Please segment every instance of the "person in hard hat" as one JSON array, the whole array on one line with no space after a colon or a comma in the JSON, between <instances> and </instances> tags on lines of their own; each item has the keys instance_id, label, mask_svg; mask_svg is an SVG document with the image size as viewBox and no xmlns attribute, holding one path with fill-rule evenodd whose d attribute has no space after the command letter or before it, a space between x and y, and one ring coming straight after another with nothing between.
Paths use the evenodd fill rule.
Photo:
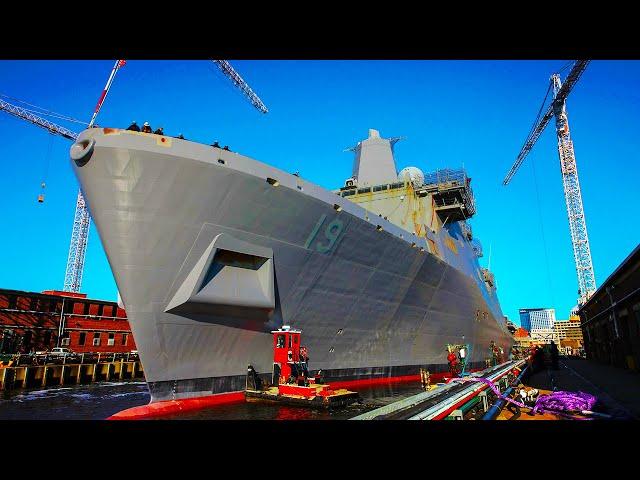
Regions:
<instances>
[{"instance_id":1,"label":"person in hard hat","mask_svg":"<svg viewBox=\"0 0 640 480\"><path fill-rule=\"evenodd\" d=\"M157 135L164 135L163 128L164 127L158 127L160 128L156 129L153 133Z\"/></svg>"},{"instance_id":2,"label":"person in hard hat","mask_svg":"<svg viewBox=\"0 0 640 480\"><path fill-rule=\"evenodd\" d=\"M226 145L223 147L223 150L230 151L229 147Z\"/></svg>"},{"instance_id":3,"label":"person in hard hat","mask_svg":"<svg viewBox=\"0 0 640 480\"><path fill-rule=\"evenodd\" d=\"M141 131L144 133L152 133L152 130L150 125L149 122L144 122L143 126Z\"/></svg>"},{"instance_id":4,"label":"person in hard hat","mask_svg":"<svg viewBox=\"0 0 640 480\"><path fill-rule=\"evenodd\" d=\"M137 124L135 120L132 123L126 130L140 132L140 128Z\"/></svg>"}]
</instances>

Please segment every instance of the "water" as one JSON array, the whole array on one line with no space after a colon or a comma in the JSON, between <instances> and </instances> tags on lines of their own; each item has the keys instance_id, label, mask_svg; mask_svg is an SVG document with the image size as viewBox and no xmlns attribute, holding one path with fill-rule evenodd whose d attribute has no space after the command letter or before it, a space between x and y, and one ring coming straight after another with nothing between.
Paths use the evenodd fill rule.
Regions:
<instances>
[{"instance_id":1,"label":"water","mask_svg":"<svg viewBox=\"0 0 640 480\"><path fill-rule=\"evenodd\" d=\"M124 409L148 404L150 398L146 382L132 381L130 382L99 382L95 384L4 392L0 398L0 420L47 420L97 420L104 419ZM422 391L418 382L411 382L353 389L360 394L362 403L331 411L262 403L253 403L241 402L162 418L174 420L332 420L347 419L379 407L416 394Z\"/></svg>"},{"instance_id":2,"label":"water","mask_svg":"<svg viewBox=\"0 0 640 480\"><path fill-rule=\"evenodd\" d=\"M92 384L63 387L55 387L36 389L15 390L8 392L2 392L0 399L0 420L93 420L104 419L126 408L147 404L150 398L146 383L142 381L133 381L129 382L100 382Z\"/></svg>"}]
</instances>

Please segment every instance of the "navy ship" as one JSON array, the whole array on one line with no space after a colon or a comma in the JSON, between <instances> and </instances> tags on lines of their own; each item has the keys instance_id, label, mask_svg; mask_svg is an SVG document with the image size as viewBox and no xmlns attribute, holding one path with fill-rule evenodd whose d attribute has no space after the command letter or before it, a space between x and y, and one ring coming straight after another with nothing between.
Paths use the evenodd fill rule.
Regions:
<instances>
[{"instance_id":1,"label":"navy ship","mask_svg":"<svg viewBox=\"0 0 640 480\"><path fill-rule=\"evenodd\" d=\"M249 363L269 382L273 365L271 332L285 324L303 331L312 369L321 369L326 380L343 381L417 375L422 367L434 372L447 371L446 344L469 344L469 367L483 367L492 341L507 352L513 342L499 304L494 276L479 265L480 243L474 239L468 220L477 212L470 179L463 170L442 170L426 175L416 166L397 171L393 150L399 138L382 138L377 130L369 130L368 137L350 149L354 154L352 175L341 188L330 190L246 156L223 149L166 136L109 128L92 128L81 132L70 151L71 161L103 245L127 313L145 372L153 402L244 390L246 370Z\"/></svg>"}]
</instances>

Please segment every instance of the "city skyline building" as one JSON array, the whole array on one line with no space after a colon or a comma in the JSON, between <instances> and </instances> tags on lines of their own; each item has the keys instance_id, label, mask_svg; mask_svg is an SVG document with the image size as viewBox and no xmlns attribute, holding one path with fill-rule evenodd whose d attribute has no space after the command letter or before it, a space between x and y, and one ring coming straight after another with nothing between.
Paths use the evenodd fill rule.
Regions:
<instances>
[{"instance_id":1,"label":"city skyline building","mask_svg":"<svg viewBox=\"0 0 640 480\"><path fill-rule=\"evenodd\" d=\"M545 330L549 329L553 330L556 319L555 314L555 308L523 308L519 309L520 321L520 326L530 332L533 330Z\"/></svg>"}]
</instances>

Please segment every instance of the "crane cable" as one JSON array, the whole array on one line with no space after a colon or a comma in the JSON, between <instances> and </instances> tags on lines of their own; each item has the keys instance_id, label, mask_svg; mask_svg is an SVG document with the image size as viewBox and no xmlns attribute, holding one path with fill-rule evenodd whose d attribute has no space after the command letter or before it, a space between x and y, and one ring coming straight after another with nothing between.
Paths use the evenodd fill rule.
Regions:
<instances>
[{"instance_id":1,"label":"crane cable","mask_svg":"<svg viewBox=\"0 0 640 480\"><path fill-rule=\"evenodd\" d=\"M547 246L541 210L541 205L535 165L535 156L531 162L534 184L536 195L538 214L543 246L543 250L545 257L545 263L547 274L547 281L549 290L553 304L555 305L555 297L551 278ZM527 138L530 138L538 123L545 106L553 85L552 81L550 78L547 91L541 105L536 118L532 126Z\"/></svg>"},{"instance_id":2,"label":"crane cable","mask_svg":"<svg viewBox=\"0 0 640 480\"><path fill-rule=\"evenodd\" d=\"M87 125L89 122L78 120L78 119L49 110L43 108L20 99L1 93L0 92L0 96L23 104L34 108L35 110L27 108L21 107L30 113L48 116L61 119L80 124Z\"/></svg>"},{"instance_id":3,"label":"crane cable","mask_svg":"<svg viewBox=\"0 0 640 480\"><path fill-rule=\"evenodd\" d=\"M527 136L527 141L530 139L534 131L537 126L548 97L552 87L552 82L550 79L547 91L541 105L537 115Z\"/></svg>"},{"instance_id":4,"label":"crane cable","mask_svg":"<svg viewBox=\"0 0 640 480\"><path fill-rule=\"evenodd\" d=\"M46 183L48 176L49 167L50 163L52 148L53 139L54 135L52 133L49 140L45 162L44 174L42 178L40 195L39 193L38 198L38 203L44 203Z\"/></svg>"},{"instance_id":5,"label":"crane cable","mask_svg":"<svg viewBox=\"0 0 640 480\"><path fill-rule=\"evenodd\" d=\"M559 69L557 73L559 74L563 72L563 71L574 63L575 62L569 61L563 67Z\"/></svg>"},{"instance_id":6,"label":"crane cable","mask_svg":"<svg viewBox=\"0 0 640 480\"><path fill-rule=\"evenodd\" d=\"M536 201L538 212L539 222L541 233L543 246L543 250L545 257L545 262L547 274L547 279L549 291L551 295L552 304L555 305L555 298L550 271L547 246L544 230L543 218L542 217L540 199L537 179L535 167L535 156L530 163L532 167L533 176L537 202Z\"/></svg>"}]
</instances>

